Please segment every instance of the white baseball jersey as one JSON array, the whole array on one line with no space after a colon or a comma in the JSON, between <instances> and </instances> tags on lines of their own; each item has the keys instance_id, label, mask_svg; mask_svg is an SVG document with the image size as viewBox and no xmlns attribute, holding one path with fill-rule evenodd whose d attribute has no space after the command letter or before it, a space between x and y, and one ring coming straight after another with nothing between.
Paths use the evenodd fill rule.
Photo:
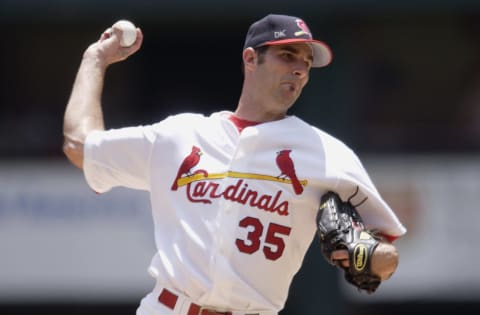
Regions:
<instances>
[{"instance_id":1,"label":"white baseball jersey","mask_svg":"<svg viewBox=\"0 0 480 315\"><path fill-rule=\"evenodd\" d=\"M150 191L157 251L151 263L150 272L166 287L184 294L200 305L209 305L221 309L278 311L283 308L292 279L301 266L306 252L316 233L316 216L321 196L328 190L336 191L344 200L353 194L358 186L359 190L352 203L368 198L358 209L367 226L374 227L391 236L400 236L406 231L393 212L380 196L356 155L340 141L294 116L245 128L241 134L229 118L232 112L217 112L208 117L197 114L183 114L172 116L157 124L90 133L85 144L84 172L88 183L94 191L101 193L118 186Z\"/></svg>"}]
</instances>

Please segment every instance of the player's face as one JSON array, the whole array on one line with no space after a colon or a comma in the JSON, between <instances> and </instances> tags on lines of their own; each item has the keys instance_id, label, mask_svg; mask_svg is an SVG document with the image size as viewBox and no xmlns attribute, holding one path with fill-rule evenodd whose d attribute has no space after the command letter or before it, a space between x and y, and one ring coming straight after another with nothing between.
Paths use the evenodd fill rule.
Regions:
<instances>
[{"instance_id":1,"label":"player's face","mask_svg":"<svg viewBox=\"0 0 480 315\"><path fill-rule=\"evenodd\" d=\"M306 85L309 79L309 72L313 61L312 50L310 46L300 42L299 44L273 45L268 48L264 56L263 61L259 63L256 73L258 83L262 85L262 90L266 93L266 97L271 98L272 103L280 107L279 110L286 110L293 105L300 95L304 86Z\"/></svg>"}]
</instances>

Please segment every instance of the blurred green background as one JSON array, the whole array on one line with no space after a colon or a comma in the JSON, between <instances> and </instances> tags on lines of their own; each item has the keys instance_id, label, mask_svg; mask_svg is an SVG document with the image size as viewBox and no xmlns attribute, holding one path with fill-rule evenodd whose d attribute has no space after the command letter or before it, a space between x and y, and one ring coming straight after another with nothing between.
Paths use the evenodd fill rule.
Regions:
<instances>
[{"instance_id":1,"label":"blurred green background","mask_svg":"<svg viewBox=\"0 0 480 315\"><path fill-rule=\"evenodd\" d=\"M351 1L347 0L180 1L72 1L0 0L0 26L2 37L0 53L0 164L5 168L35 161L65 163L61 150L63 113L83 51L91 43L97 40L102 32L118 19L129 19L142 29L145 37L142 50L121 64L114 65L108 70L104 93L104 111L107 128L153 123L171 114L186 111L209 113L223 109L233 110L237 103L242 82L241 52L246 31L251 23L269 13L289 14L304 18L314 35L331 46L335 58L330 66L312 71L309 85L291 113L339 137L363 157L373 156L387 159L408 156L461 156L477 162L480 146L480 1L456 0ZM459 314L472 314L480 310L477 299L426 300L418 299L383 299L379 302L369 303L348 298L339 287L337 274L324 263L314 241L303 266L292 287L292 293L282 314L408 314L454 310ZM137 298L99 301L31 300L27 294L24 299L0 299L0 314L133 314L138 302ZM6 185L9 179L4 176L0 181Z\"/></svg>"}]
</instances>

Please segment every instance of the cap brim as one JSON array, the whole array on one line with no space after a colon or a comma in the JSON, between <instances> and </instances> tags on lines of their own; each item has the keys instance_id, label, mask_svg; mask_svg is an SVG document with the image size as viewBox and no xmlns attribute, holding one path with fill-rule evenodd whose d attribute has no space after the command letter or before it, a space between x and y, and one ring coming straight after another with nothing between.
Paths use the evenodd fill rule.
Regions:
<instances>
[{"instance_id":1,"label":"cap brim","mask_svg":"<svg viewBox=\"0 0 480 315\"><path fill-rule=\"evenodd\" d=\"M266 42L262 45L276 45L298 43L307 43L311 45L313 52L313 60L312 67L324 67L330 64L332 60L333 55L329 46L323 42L318 40L298 38L296 39L289 39L279 40Z\"/></svg>"}]
</instances>

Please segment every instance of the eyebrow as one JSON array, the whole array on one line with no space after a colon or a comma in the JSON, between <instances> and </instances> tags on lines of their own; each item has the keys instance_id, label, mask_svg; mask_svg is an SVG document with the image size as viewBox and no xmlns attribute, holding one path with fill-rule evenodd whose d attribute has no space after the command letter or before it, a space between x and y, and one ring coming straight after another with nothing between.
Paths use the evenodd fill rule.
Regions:
<instances>
[{"instance_id":1,"label":"eyebrow","mask_svg":"<svg viewBox=\"0 0 480 315\"><path fill-rule=\"evenodd\" d=\"M300 50L299 50L294 47L290 45L287 45L280 47L282 50L286 50L290 52L295 54L299 54L300 52ZM308 56L309 62L310 60L313 64L313 56L314 55L310 54Z\"/></svg>"}]
</instances>

